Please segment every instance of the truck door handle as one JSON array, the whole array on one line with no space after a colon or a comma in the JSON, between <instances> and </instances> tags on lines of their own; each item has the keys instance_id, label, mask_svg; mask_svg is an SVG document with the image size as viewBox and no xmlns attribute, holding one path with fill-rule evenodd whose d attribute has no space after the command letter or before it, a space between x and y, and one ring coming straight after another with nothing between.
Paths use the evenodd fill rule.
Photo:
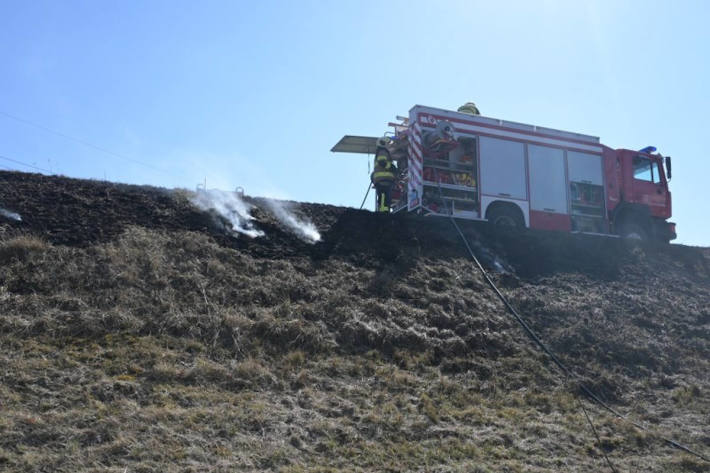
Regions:
<instances>
[{"instance_id":1,"label":"truck door handle","mask_svg":"<svg viewBox=\"0 0 710 473\"><path fill-rule=\"evenodd\" d=\"M506 193L498 193L499 196L510 197L511 195L512 194Z\"/></svg>"}]
</instances>

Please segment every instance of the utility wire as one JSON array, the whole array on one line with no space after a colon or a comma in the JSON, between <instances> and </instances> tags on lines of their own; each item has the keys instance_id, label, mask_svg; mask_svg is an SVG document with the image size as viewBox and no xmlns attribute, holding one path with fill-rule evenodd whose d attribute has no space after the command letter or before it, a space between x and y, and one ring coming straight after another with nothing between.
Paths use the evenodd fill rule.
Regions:
<instances>
[{"instance_id":1,"label":"utility wire","mask_svg":"<svg viewBox=\"0 0 710 473\"><path fill-rule=\"evenodd\" d=\"M2 155L0 155L0 159L2 159L11 162L37 170L50 173L53 171L40 167L27 163Z\"/></svg>"},{"instance_id":2,"label":"utility wire","mask_svg":"<svg viewBox=\"0 0 710 473\"><path fill-rule=\"evenodd\" d=\"M144 166L165 174L170 174L165 170L154 166L148 163L137 160L112 151L82 139L74 137L29 120L1 111L0 110L0 115L44 131L64 138L101 152L115 157L120 159Z\"/></svg>"}]
</instances>

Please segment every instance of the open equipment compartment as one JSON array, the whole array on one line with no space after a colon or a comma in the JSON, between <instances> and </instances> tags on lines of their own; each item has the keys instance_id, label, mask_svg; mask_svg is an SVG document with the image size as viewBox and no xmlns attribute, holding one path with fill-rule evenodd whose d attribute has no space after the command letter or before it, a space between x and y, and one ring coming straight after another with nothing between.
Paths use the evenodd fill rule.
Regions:
<instances>
[{"instance_id":1,"label":"open equipment compartment","mask_svg":"<svg viewBox=\"0 0 710 473\"><path fill-rule=\"evenodd\" d=\"M478 217L477 156L477 137L466 135L461 135L451 142L445 151L441 151L428 147L424 150L423 171L423 189L422 208L428 214L452 214L463 217Z\"/></svg>"}]
</instances>

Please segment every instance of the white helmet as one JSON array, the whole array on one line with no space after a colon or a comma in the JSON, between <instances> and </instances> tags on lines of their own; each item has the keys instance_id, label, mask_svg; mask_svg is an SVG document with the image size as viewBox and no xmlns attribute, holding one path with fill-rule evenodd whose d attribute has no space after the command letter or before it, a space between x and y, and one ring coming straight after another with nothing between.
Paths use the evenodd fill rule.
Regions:
<instances>
[{"instance_id":1,"label":"white helmet","mask_svg":"<svg viewBox=\"0 0 710 473\"><path fill-rule=\"evenodd\" d=\"M449 122L444 120L437 121L436 129L440 137L445 139L450 140L454 139L454 129L453 125Z\"/></svg>"},{"instance_id":2,"label":"white helmet","mask_svg":"<svg viewBox=\"0 0 710 473\"><path fill-rule=\"evenodd\" d=\"M376 147L379 148L387 148L387 146L391 143L391 139L387 136L383 136L383 137L377 139L377 142Z\"/></svg>"}]
</instances>

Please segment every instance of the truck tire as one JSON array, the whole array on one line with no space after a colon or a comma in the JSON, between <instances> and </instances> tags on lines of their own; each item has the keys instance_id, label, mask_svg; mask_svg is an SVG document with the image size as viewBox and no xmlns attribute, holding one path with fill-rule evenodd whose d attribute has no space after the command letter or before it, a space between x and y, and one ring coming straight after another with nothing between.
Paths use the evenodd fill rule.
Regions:
<instances>
[{"instance_id":1,"label":"truck tire","mask_svg":"<svg viewBox=\"0 0 710 473\"><path fill-rule=\"evenodd\" d=\"M487 212L487 218L491 225L495 228L510 231L520 231L524 226L524 221L521 217L520 211L508 205L492 205Z\"/></svg>"},{"instance_id":2,"label":"truck tire","mask_svg":"<svg viewBox=\"0 0 710 473\"><path fill-rule=\"evenodd\" d=\"M635 222L628 222L622 224L619 230L619 234L622 238L645 241L649 241L649 235L642 225Z\"/></svg>"},{"instance_id":3,"label":"truck tire","mask_svg":"<svg viewBox=\"0 0 710 473\"><path fill-rule=\"evenodd\" d=\"M651 222L651 238L655 240L664 244L670 244L671 241L677 237L674 230L671 230L671 225L663 219L658 218L654 218Z\"/></svg>"}]
</instances>

